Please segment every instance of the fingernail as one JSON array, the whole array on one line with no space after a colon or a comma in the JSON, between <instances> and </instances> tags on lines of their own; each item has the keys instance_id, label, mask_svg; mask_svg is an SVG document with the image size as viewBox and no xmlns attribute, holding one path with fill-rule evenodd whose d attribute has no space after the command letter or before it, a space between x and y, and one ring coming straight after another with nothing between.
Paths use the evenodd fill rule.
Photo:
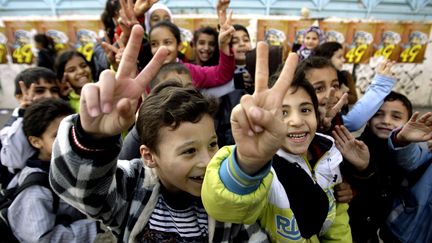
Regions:
<instances>
[{"instance_id":1,"label":"fingernail","mask_svg":"<svg viewBox=\"0 0 432 243\"><path fill-rule=\"evenodd\" d=\"M254 126L254 129L256 133L261 133L263 130L263 128L259 126Z\"/></svg>"},{"instance_id":2,"label":"fingernail","mask_svg":"<svg viewBox=\"0 0 432 243\"><path fill-rule=\"evenodd\" d=\"M252 130L248 130L248 136L252 137L253 135L254 137L254 132Z\"/></svg>"},{"instance_id":3,"label":"fingernail","mask_svg":"<svg viewBox=\"0 0 432 243\"><path fill-rule=\"evenodd\" d=\"M99 112L97 108L91 108L89 112L90 116L95 117L99 115Z\"/></svg>"},{"instance_id":4,"label":"fingernail","mask_svg":"<svg viewBox=\"0 0 432 243\"><path fill-rule=\"evenodd\" d=\"M110 113L111 111L111 105L108 103L106 103L104 104L102 109L104 113Z\"/></svg>"},{"instance_id":5,"label":"fingernail","mask_svg":"<svg viewBox=\"0 0 432 243\"><path fill-rule=\"evenodd\" d=\"M258 119L259 119L261 115L261 111L257 108L256 107L252 107L251 110L251 115Z\"/></svg>"}]
</instances>

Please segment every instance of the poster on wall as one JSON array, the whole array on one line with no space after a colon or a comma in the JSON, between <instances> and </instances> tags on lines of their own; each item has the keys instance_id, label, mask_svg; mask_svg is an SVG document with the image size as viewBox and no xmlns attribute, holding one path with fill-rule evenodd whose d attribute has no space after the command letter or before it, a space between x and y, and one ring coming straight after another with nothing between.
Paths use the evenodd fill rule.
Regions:
<instances>
[{"instance_id":1,"label":"poster on wall","mask_svg":"<svg viewBox=\"0 0 432 243\"><path fill-rule=\"evenodd\" d=\"M8 48L7 47L7 38L5 33L5 29L4 27L0 27L0 64L4 64L7 63Z\"/></svg>"},{"instance_id":2,"label":"poster on wall","mask_svg":"<svg viewBox=\"0 0 432 243\"><path fill-rule=\"evenodd\" d=\"M281 46L285 43L291 45L288 40L288 36L287 36L289 28L289 21L287 20L260 19L259 19L258 22L257 37L257 41L266 41L269 45L274 46Z\"/></svg>"},{"instance_id":3,"label":"poster on wall","mask_svg":"<svg viewBox=\"0 0 432 243\"><path fill-rule=\"evenodd\" d=\"M179 27L181 36L181 43L180 52L184 55L185 55L186 59L193 59L193 50L190 44L193 38L193 32L195 28L195 19L193 18L178 18L174 19L175 24Z\"/></svg>"},{"instance_id":4,"label":"poster on wall","mask_svg":"<svg viewBox=\"0 0 432 243\"><path fill-rule=\"evenodd\" d=\"M325 41L328 42L337 42L343 45L344 45L346 40L345 36L347 36L348 29L349 25L340 21L336 22L337 21L324 21L320 23L320 27L323 31L325 35Z\"/></svg>"},{"instance_id":5,"label":"poster on wall","mask_svg":"<svg viewBox=\"0 0 432 243\"><path fill-rule=\"evenodd\" d=\"M360 22L356 23L352 22L353 23L349 23L347 38L348 47L345 56L347 63L353 63L357 64L362 63L368 63L370 58L373 54L373 50L374 38L376 30L376 23L368 22Z\"/></svg>"},{"instance_id":6,"label":"poster on wall","mask_svg":"<svg viewBox=\"0 0 432 243\"><path fill-rule=\"evenodd\" d=\"M102 24L99 20L78 21L68 21L69 27L69 31L73 32L68 34L71 38L71 41L75 43L75 49L79 52L83 54L87 61L91 61L93 54L93 49L95 44L96 44L99 31L103 29Z\"/></svg>"},{"instance_id":7,"label":"poster on wall","mask_svg":"<svg viewBox=\"0 0 432 243\"><path fill-rule=\"evenodd\" d=\"M68 25L67 21L61 20L57 21L44 21L39 23L39 27L38 30L40 33L44 33L48 36L52 38L55 44L55 49L57 53L58 53L69 48L69 42L70 38L68 35Z\"/></svg>"},{"instance_id":8,"label":"poster on wall","mask_svg":"<svg viewBox=\"0 0 432 243\"><path fill-rule=\"evenodd\" d=\"M406 63L421 63L423 62L427 44L429 40L428 39L429 34L431 29L431 25L422 23L406 23L405 26L401 41L402 49L399 56L399 62Z\"/></svg>"},{"instance_id":9,"label":"poster on wall","mask_svg":"<svg viewBox=\"0 0 432 243\"><path fill-rule=\"evenodd\" d=\"M382 56L387 59L397 61L399 57L401 50L401 36L403 33L404 25L399 23L378 23L376 29L377 29L376 34L376 38L374 46L374 57Z\"/></svg>"},{"instance_id":10,"label":"poster on wall","mask_svg":"<svg viewBox=\"0 0 432 243\"><path fill-rule=\"evenodd\" d=\"M11 46L11 50L13 63L24 64L31 64L33 61L34 55L32 51L32 47L33 37L36 32L37 22L33 21L5 21L6 32L6 36L9 42L8 44Z\"/></svg>"}]
</instances>

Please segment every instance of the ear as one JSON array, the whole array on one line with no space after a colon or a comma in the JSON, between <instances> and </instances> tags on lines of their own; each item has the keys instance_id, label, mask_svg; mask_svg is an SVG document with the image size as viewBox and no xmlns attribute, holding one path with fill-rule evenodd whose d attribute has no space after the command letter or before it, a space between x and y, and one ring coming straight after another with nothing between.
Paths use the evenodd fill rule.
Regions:
<instances>
[{"instance_id":1,"label":"ear","mask_svg":"<svg viewBox=\"0 0 432 243\"><path fill-rule=\"evenodd\" d=\"M143 158L145 165L149 167L149 168L153 168L157 167L157 163L155 159L155 156L146 145L141 145L140 148L140 153L142 158Z\"/></svg>"},{"instance_id":2,"label":"ear","mask_svg":"<svg viewBox=\"0 0 432 243\"><path fill-rule=\"evenodd\" d=\"M38 137L33 136L29 136L28 139L29 143L34 147L38 149L41 149L42 147L42 143L40 138Z\"/></svg>"}]
</instances>

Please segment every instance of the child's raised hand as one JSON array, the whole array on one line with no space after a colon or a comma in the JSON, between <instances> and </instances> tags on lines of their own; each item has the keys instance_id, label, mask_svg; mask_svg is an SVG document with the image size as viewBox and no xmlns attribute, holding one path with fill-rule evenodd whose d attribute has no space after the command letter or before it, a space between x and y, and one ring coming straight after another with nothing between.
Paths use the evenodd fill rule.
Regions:
<instances>
[{"instance_id":1,"label":"child's raised hand","mask_svg":"<svg viewBox=\"0 0 432 243\"><path fill-rule=\"evenodd\" d=\"M220 50L222 50L226 55L230 55L230 49L229 44L232 38L232 36L235 31L234 27L231 24L232 15L232 11L231 10L227 18L225 15L225 13L219 12L219 20L221 21L220 26L220 30L218 38L218 42Z\"/></svg>"},{"instance_id":2,"label":"child's raised hand","mask_svg":"<svg viewBox=\"0 0 432 243\"><path fill-rule=\"evenodd\" d=\"M270 90L268 87L269 69L268 71L268 45L263 42L259 42L257 48L257 55L255 81L255 91L253 95L244 95L239 104L233 109L231 117L231 123L233 135L237 146L236 155L240 166L246 173L253 174L262 168L273 156L280 147L286 135L286 127L282 120L282 101L291 84L298 61L298 57L295 53L291 53L288 57L281 73L275 85Z\"/></svg>"},{"instance_id":3,"label":"child's raised hand","mask_svg":"<svg viewBox=\"0 0 432 243\"><path fill-rule=\"evenodd\" d=\"M337 148L341 153L346 160L356 167L357 171L362 171L366 169L369 163L370 155L367 145L363 142L354 138L354 136L343 126L335 126L335 130L331 131L335 140L335 144Z\"/></svg>"},{"instance_id":4,"label":"child's raised hand","mask_svg":"<svg viewBox=\"0 0 432 243\"><path fill-rule=\"evenodd\" d=\"M166 47L161 47L154 56L149 64L137 75L135 71L138 53L144 33L142 26L134 26L128 43L121 59L117 73L110 70L103 71L100 77L99 82L86 84L82 89L80 103L80 118L83 129L88 133L96 137L106 137L119 134L131 126L135 120L135 114L137 103L142 93L152 78L156 75L164 61L168 53Z\"/></svg>"},{"instance_id":5,"label":"child's raised hand","mask_svg":"<svg viewBox=\"0 0 432 243\"><path fill-rule=\"evenodd\" d=\"M386 60L379 64L376 72L379 74L386 76L392 76L391 68L392 68L396 61Z\"/></svg>"},{"instance_id":6,"label":"child's raised hand","mask_svg":"<svg viewBox=\"0 0 432 243\"><path fill-rule=\"evenodd\" d=\"M220 13L224 14L221 16L226 16L226 10L228 9L230 2L230 0L218 0L218 4L217 2L216 8L218 16L219 16ZM220 19L220 21L225 22L225 19ZM221 24L220 22L219 24Z\"/></svg>"},{"instance_id":7,"label":"child's raised hand","mask_svg":"<svg viewBox=\"0 0 432 243\"><path fill-rule=\"evenodd\" d=\"M121 40L123 43L127 43L133 26L138 24L139 26L139 23L136 17L135 17L133 0L127 0L127 4L125 0L120 0L120 2L121 8L119 12L120 18L119 16L118 22L122 31Z\"/></svg>"},{"instance_id":8,"label":"child's raised hand","mask_svg":"<svg viewBox=\"0 0 432 243\"><path fill-rule=\"evenodd\" d=\"M336 96L336 90L333 88L331 88L329 93L329 97L327 97L327 102L325 106L320 106L318 110L319 110L320 114L320 121L319 126L320 124L320 131L326 131L330 129L331 127L331 123L333 119L341 110L344 105L347 104L348 100L348 94L346 93L345 92L339 100Z\"/></svg>"},{"instance_id":9,"label":"child's raised hand","mask_svg":"<svg viewBox=\"0 0 432 243\"><path fill-rule=\"evenodd\" d=\"M415 112L407 123L403 126L401 130L397 135L396 139L401 142L407 143L408 142L423 142L432 139L432 112L428 112L419 118L419 112Z\"/></svg>"},{"instance_id":10,"label":"child's raised hand","mask_svg":"<svg viewBox=\"0 0 432 243\"><path fill-rule=\"evenodd\" d=\"M154 4L158 2L160 0L137 0L134 5L134 12L136 17L138 18L143 16L153 5Z\"/></svg>"},{"instance_id":11,"label":"child's raised hand","mask_svg":"<svg viewBox=\"0 0 432 243\"><path fill-rule=\"evenodd\" d=\"M20 107L20 108L25 109L29 106L34 102L34 98L35 94L34 93L35 83L32 83L28 89L23 81L19 81L19 85L21 90L22 96L20 100L19 99Z\"/></svg>"}]
</instances>

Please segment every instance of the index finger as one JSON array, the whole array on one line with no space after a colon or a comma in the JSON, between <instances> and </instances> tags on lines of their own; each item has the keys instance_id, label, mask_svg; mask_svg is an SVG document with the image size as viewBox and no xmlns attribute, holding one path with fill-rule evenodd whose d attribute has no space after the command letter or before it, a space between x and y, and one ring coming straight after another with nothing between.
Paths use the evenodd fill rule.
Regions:
<instances>
[{"instance_id":1,"label":"index finger","mask_svg":"<svg viewBox=\"0 0 432 243\"><path fill-rule=\"evenodd\" d=\"M162 46L157 51L151 60L145 67L138 75L135 80L144 90L147 86L147 85L159 71L160 68L163 64L168 54L168 52L167 48Z\"/></svg>"},{"instance_id":2,"label":"index finger","mask_svg":"<svg viewBox=\"0 0 432 243\"><path fill-rule=\"evenodd\" d=\"M25 81L19 81L19 86L21 90L22 95L24 96L28 95L28 90L24 82Z\"/></svg>"},{"instance_id":3,"label":"index finger","mask_svg":"<svg viewBox=\"0 0 432 243\"><path fill-rule=\"evenodd\" d=\"M291 85L298 62L299 58L297 54L292 52L290 52L285 62L282 70L275 84L271 90L275 89L277 91L277 95L279 95L283 97L286 93Z\"/></svg>"},{"instance_id":4,"label":"index finger","mask_svg":"<svg viewBox=\"0 0 432 243\"><path fill-rule=\"evenodd\" d=\"M268 89L268 78L269 74L268 63L268 47L267 43L261 41L257 43L256 54L256 58L255 79L255 90L254 94L257 93L261 92Z\"/></svg>"},{"instance_id":5,"label":"index finger","mask_svg":"<svg viewBox=\"0 0 432 243\"><path fill-rule=\"evenodd\" d=\"M116 77L127 77L134 78L136 75L136 73L133 73L132 70L136 70L137 60L142 41L143 35L144 37L144 32L143 28L139 25L134 25L132 29L131 35L124 51L121 59Z\"/></svg>"}]
</instances>

